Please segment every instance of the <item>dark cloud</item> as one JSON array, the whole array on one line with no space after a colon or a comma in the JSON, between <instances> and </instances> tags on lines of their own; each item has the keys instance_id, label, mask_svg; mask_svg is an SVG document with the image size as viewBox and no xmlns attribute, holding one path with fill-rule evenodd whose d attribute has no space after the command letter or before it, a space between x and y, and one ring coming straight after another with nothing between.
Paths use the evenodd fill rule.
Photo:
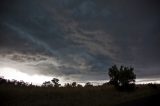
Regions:
<instances>
[{"instance_id":1,"label":"dark cloud","mask_svg":"<svg viewBox=\"0 0 160 106\"><path fill-rule=\"evenodd\" d=\"M159 47L160 43L160 38L159 34L160 22L159 20L160 16L159 6L160 2L157 0L142 0L140 1L136 0L132 1L128 0L115 1L111 0L60 0L26 0L28 1L16 0L12 1L8 0L0 0L0 52L1 56L12 61L14 61L22 64L34 68L30 71L38 70L37 73L46 74L53 74L59 76L63 76L67 79L104 80L106 76L108 67L114 64L121 64L134 66L138 76L141 77L160 74L159 70L160 68L160 51Z\"/></svg>"}]
</instances>

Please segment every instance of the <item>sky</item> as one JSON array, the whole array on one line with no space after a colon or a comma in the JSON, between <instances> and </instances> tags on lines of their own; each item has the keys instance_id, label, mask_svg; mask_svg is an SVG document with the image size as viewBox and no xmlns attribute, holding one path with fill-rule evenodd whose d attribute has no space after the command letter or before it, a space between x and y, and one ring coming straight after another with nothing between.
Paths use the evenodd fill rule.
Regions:
<instances>
[{"instance_id":1,"label":"sky","mask_svg":"<svg viewBox=\"0 0 160 106\"><path fill-rule=\"evenodd\" d=\"M9 74L15 77L22 74L15 73L17 72L22 73L28 76L36 76L36 80L39 80L37 76L43 76L42 79L55 77L58 78L64 82L71 81L85 82L92 81L101 81L108 80L108 68L115 64L119 66L122 65L134 67L138 79L144 79L149 82L149 78L154 81L158 81L160 76L160 6L160 0L0 0L0 76L9 76ZM15 74L11 73L13 70ZM26 78L30 80L30 77Z\"/></svg>"}]
</instances>

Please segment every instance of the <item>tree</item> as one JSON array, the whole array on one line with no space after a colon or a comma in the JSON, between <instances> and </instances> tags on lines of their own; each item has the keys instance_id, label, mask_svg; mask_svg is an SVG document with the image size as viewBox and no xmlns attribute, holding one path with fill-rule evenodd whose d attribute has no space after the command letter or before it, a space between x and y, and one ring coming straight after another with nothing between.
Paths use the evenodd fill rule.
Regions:
<instances>
[{"instance_id":1,"label":"tree","mask_svg":"<svg viewBox=\"0 0 160 106\"><path fill-rule=\"evenodd\" d=\"M72 82L71 86L72 84L72 87L76 87L77 85L77 83L76 82Z\"/></svg>"},{"instance_id":2,"label":"tree","mask_svg":"<svg viewBox=\"0 0 160 106\"><path fill-rule=\"evenodd\" d=\"M109 74L110 79L109 83L113 85L117 88L128 89L134 87L135 83L136 76L133 71L134 69L135 68L122 66L119 68L115 65L110 68L109 69L108 76Z\"/></svg>"},{"instance_id":3,"label":"tree","mask_svg":"<svg viewBox=\"0 0 160 106\"><path fill-rule=\"evenodd\" d=\"M84 87L88 87L89 88L94 86L89 82L87 82Z\"/></svg>"},{"instance_id":4,"label":"tree","mask_svg":"<svg viewBox=\"0 0 160 106\"><path fill-rule=\"evenodd\" d=\"M44 83L43 81L42 87L53 87L53 84L49 81L45 81Z\"/></svg>"},{"instance_id":5,"label":"tree","mask_svg":"<svg viewBox=\"0 0 160 106\"><path fill-rule=\"evenodd\" d=\"M59 81L59 79L55 78L54 78L51 80L54 85L54 87L59 87L60 86Z\"/></svg>"},{"instance_id":6,"label":"tree","mask_svg":"<svg viewBox=\"0 0 160 106\"><path fill-rule=\"evenodd\" d=\"M113 85L118 86L118 81L119 71L116 65L115 65L110 68L109 69L108 76L109 74L110 79L109 83Z\"/></svg>"},{"instance_id":7,"label":"tree","mask_svg":"<svg viewBox=\"0 0 160 106\"><path fill-rule=\"evenodd\" d=\"M4 77L0 77L0 86L2 84L6 84L7 82L6 78L5 80Z\"/></svg>"},{"instance_id":8,"label":"tree","mask_svg":"<svg viewBox=\"0 0 160 106\"><path fill-rule=\"evenodd\" d=\"M69 83L65 83L64 87L69 88L71 88L73 86Z\"/></svg>"},{"instance_id":9,"label":"tree","mask_svg":"<svg viewBox=\"0 0 160 106\"><path fill-rule=\"evenodd\" d=\"M83 86L81 84L77 84L77 88L82 88Z\"/></svg>"}]
</instances>

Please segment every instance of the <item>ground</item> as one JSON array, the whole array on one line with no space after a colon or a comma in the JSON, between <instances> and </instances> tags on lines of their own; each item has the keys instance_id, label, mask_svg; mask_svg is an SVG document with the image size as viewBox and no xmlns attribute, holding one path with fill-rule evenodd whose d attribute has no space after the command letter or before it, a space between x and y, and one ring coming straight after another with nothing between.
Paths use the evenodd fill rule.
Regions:
<instances>
[{"instance_id":1,"label":"ground","mask_svg":"<svg viewBox=\"0 0 160 106\"><path fill-rule=\"evenodd\" d=\"M160 104L158 100L160 97L160 88L158 84L156 88L146 85L140 85L136 87L135 91L125 92L117 91L114 87L110 86L106 86L102 87L102 86L97 87L75 88L72 87L68 88L60 87L62 88L44 87L36 87L28 86L30 87L22 86L4 85L0 85L0 105L3 106L115 106L113 105L122 106L150 106L154 103L156 103Z\"/></svg>"}]
</instances>

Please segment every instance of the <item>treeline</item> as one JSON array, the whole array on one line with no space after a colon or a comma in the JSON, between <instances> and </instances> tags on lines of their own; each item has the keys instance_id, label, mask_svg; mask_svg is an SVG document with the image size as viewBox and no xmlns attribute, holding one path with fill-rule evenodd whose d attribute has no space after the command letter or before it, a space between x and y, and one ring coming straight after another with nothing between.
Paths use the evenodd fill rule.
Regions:
<instances>
[{"instance_id":1,"label":"treeline","mask_svg":"<svg viewBox=\"0 0 160 106\"><path fill-rule=\"evenodd\" d=\"M90 82L85 83L85 84L83 87L82 85L77 83L77 82L66 83L62 86L59 82L59 79L55 78L54 78L50 81L45 81L42 85L38 86L39 85L33 85L35 84L24 82L22 79L21 81L13 80L4 79L4 77L0 77L0 86L9 86L24 87L36 87L51 88L88 88L101 87L106 88L104 87L114 86L109 82L107 82L100 85L94 85ZM149 83L145 85L149 86L148 87L156 89L158 88L159 84L151 83ZM121 90L120 88L117 90ZM115 88L117 89L116 86ZM127 89L130 90L132 89ZM135 89L135 86L134 87Z\"/></svg>"},{"instance_id":2,"label":"treeline","mask_svg":"<svg viewBox=\"0 0 160 106\"><path fill-rule=\"evenodd\" d=\"M88 82L83 86L82 85L77 83L78 82L67 83L62 86L59 82L59 79L55 78L54 78L50 81L46 81L40 86L33 85L31 82L30 84L23 81L24 80L19 81L15 80L9 80L5 79L2 77L0 77L0 85L6 85L19 86L23 86L28 87L26 86L35 87L48 87L61 88L59 87L64 88L64 87L69 88L76 88L95 87L99 86L97 87L104 87L113 86L118 90L124 91L128 91L135 90L136 86L135 85L136 74L134 72L134 68L130 67L122 66L118 67L115 65L114 65L108 69L108 75L110 79L109 82L107 82L101 85L94 86L92 83ZM153 88L156 88L156 84L150 84L152 83L149 84L147 85Z\"/></svg>"},{"instance_id":3,"label":"treeline","mask_svg":"<svg viewBox=\"0 0 160 106\"><path fill-rule=\"evenodd\" d=\"M42 85L42 87L57 87L55 88L60 87L69 87L67 88L71 87L75 88L76 87L80 87L78 88L85 87L93 87L94 85L89 82L87 82L83 87L82 85L77 83L78 82L66 83L62 86L59 82L59 79L55 78L54 78L50 81L45 81ZM104 85L107 83L103 84ZM109 84L109 83L108 82L108 84Z\"/></svg>"},{"instance_id":4,"label":"treeline","mask_svg":"<svg viewBox=\"0 0 160 106\"><path fill-rule=\"evenodd\" d=\"M34 85L31 83L24 82L23 80L19 81L18 81L14 79L12 80L4 79L4 77L0 77L0 86L5 85L6 85L10 86L8 85L13 86L26 86L24 87L31 86L35 86L36 88L36 85Z\"/></svg>"},{"instance_id":5,"label":"treeline","mask_svg":"<svg viewBox=\"0 0 160 106\"><path fill-rule=\"evenodd\" d=\"M19 81L15 80L10 80L3 78L5 77L0 77L0 86L5 85L10 86L8 85L14 86L29 87L46 87L61 88L65 88L63 87L70 88L74 88L78 87L76 88L91 87L95 87L92 83L88 82L83 86L84 85L79 84L76 82L66 83L62 86L59 82L59 79L55 78L54 78L50 81L46 81L41 85L40 86L32 84L33 83L29 83L22 81L24 80ZM101 85L96 85L99 86L107 86L111 84L107 83L109 82L105 83Z\"/></svg>"}]
</instances>

